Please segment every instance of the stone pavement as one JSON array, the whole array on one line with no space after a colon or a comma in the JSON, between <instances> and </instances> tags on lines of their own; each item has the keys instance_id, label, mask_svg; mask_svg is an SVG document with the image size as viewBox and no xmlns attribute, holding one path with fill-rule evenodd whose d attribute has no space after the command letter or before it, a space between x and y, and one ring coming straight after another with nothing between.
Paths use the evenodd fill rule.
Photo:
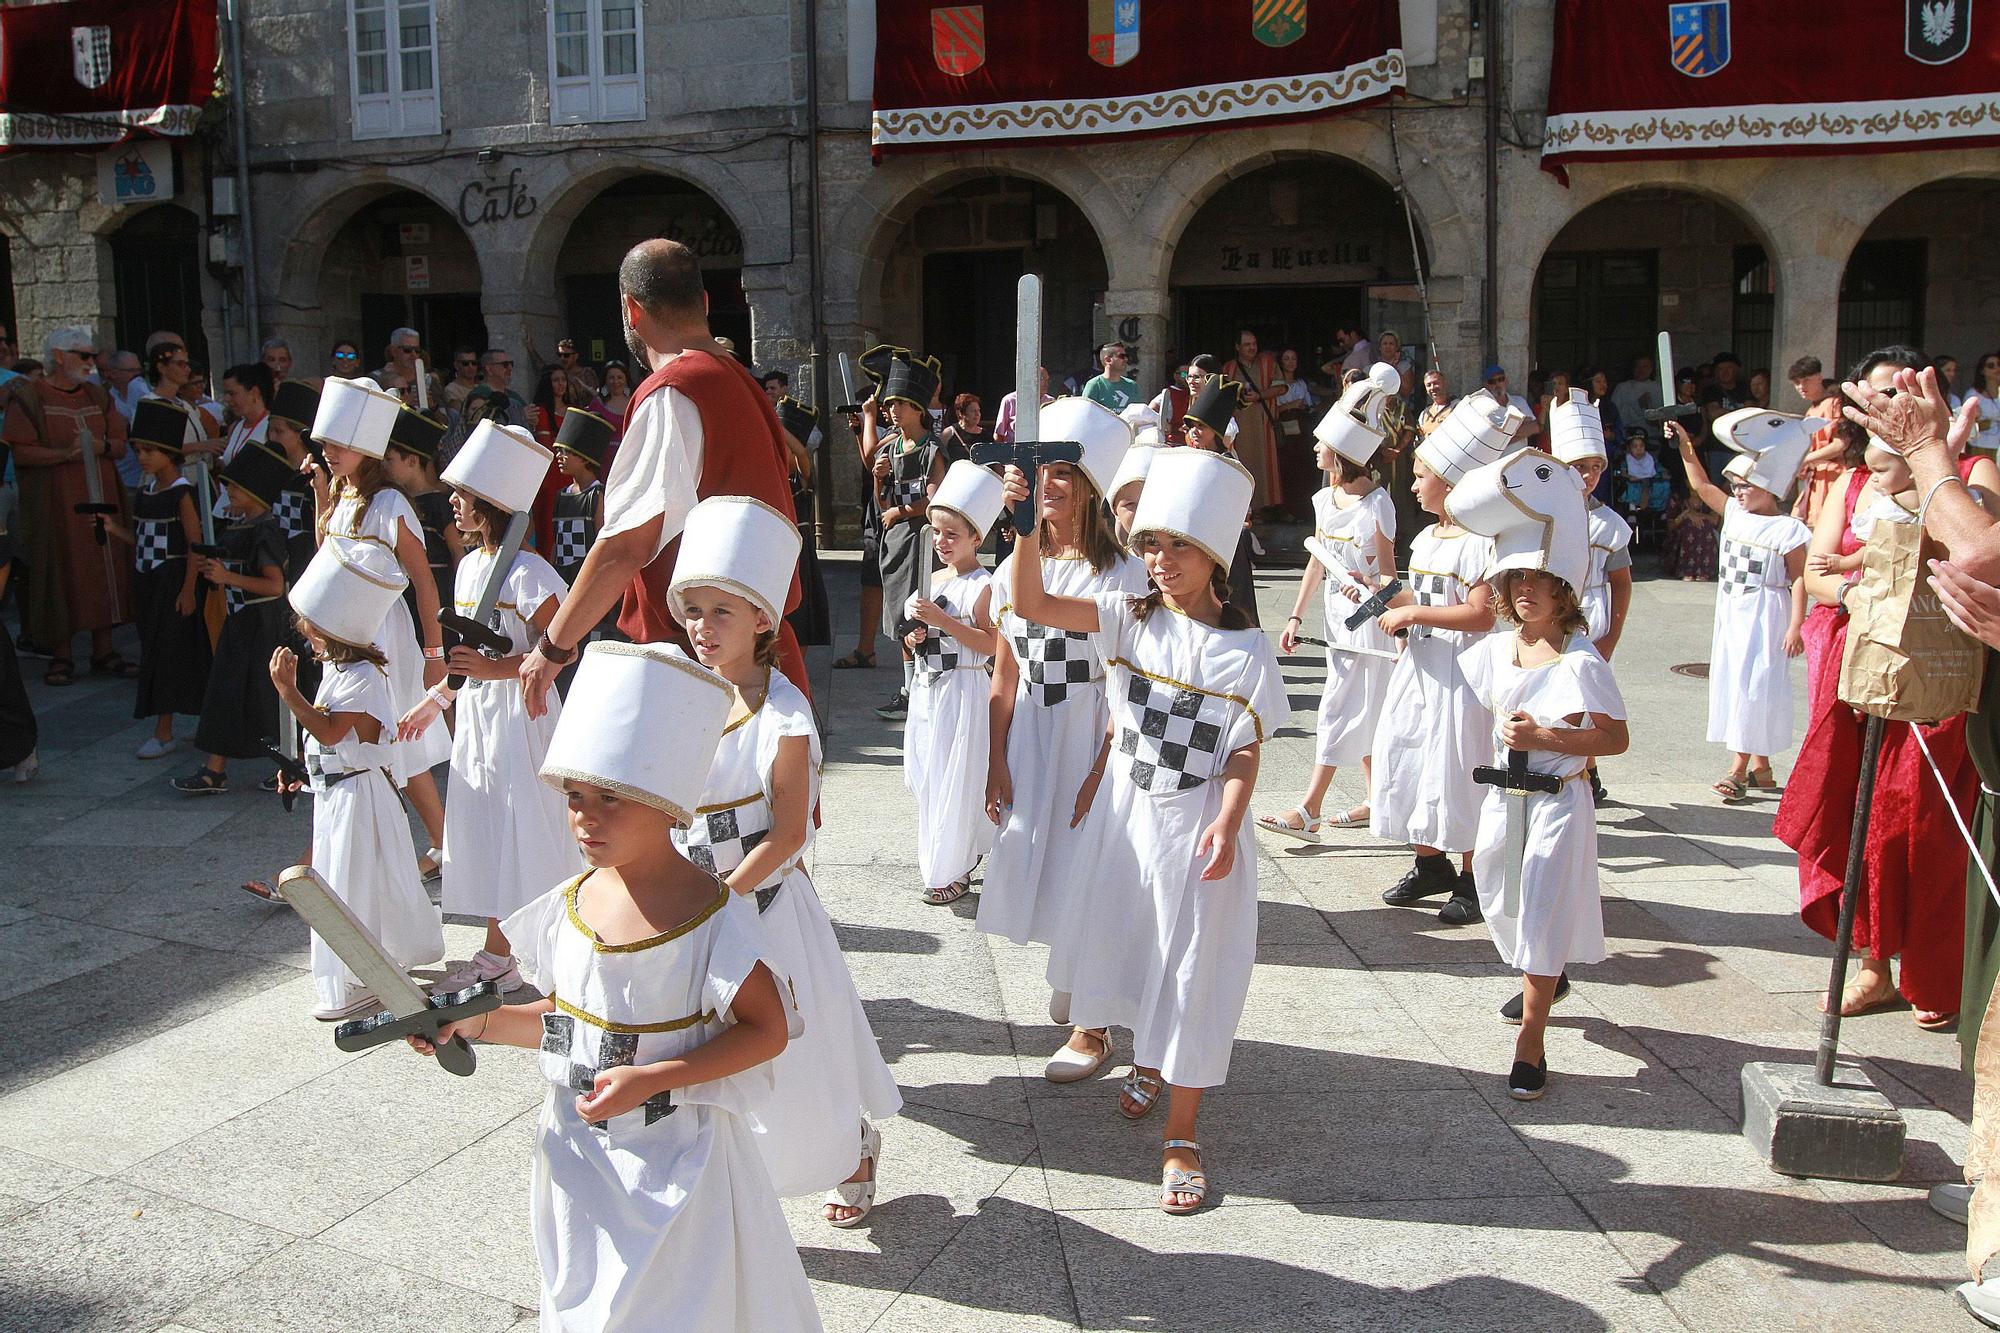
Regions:
<instances>
[{"instance_id":1,"label":"stone pavement","mask_svg":"<svg viewBox=\"0 0 2000 1333\"><path fill-rule=\"evenodd\" d=\"M1904 1179L1890 1186L1803 1183L1765 1171L1737 1135L1737 1070L1748 1059L1809 1059L1828 946L1798 925L1789 855L1768 835L1773 799L1724 809L1705 790L1723 762L1702 740L1706 686L1667 668L1706 659L1714 585L1642 581L1619 667L1636 745L1604 768L1617 803L1603 814L1605 912L1614 958L1581 973L1550 1034L1551 1092L1530 1106L1504 1095L1513 1032L1493 1012L1516 988L1483 934L1378 902L1404 855L1348 833L1321 850L1263 841L1259 963L1228 1086L1205 1101L1202 1135L1222 1206L1188 1219L1156 1211L1159 1127L1120 1118L1112 1079L1056 1088L1038 1075L1062 1034L1047 1021L1040 954L974 932L972 899L944 911L919 902L895 729L872 717L893 673L820 672L818 697L829 712L825 818L813 870L908 1106L884 1131L883 1197L865 1230L833 1232L806 1200L788 1206L828 1329L1818 1328L1863 1309L1903 1327L1971 1327L1946 1294L1962 1273L1963 1232L1928 1212L1924 1187L1955 1175L1971 1100L1951 1036L1920 1033L1903 1009L1850 1022L1844 1042L1910 1119ZM537 1284L525 1210L530 1133L541 1092L528 1051L483 1050L477 1077L454 1080L398 1048L349 1057L307 1016L306 933L290 912L257 904L232 886L294 859L309 823L253 789L265 766L245 763L229 796L189 800L165 786L192 758L139 763L128 686L87 680L64 692L33 687L45 727L42 779L0 789L0 977L13 1008L0 1059L0 1329L496 1331L532 1327ZM1283 809L1306 776L1319 650L1286 662L1298 713L1268 749L1257 808ZM1265 572L1266 623L1285 615L1293 576ZM836 607L851 625L854 565L831 558ZM458 956L477 946L472 927L446 930Z\"/></svg>"}]
</instances>

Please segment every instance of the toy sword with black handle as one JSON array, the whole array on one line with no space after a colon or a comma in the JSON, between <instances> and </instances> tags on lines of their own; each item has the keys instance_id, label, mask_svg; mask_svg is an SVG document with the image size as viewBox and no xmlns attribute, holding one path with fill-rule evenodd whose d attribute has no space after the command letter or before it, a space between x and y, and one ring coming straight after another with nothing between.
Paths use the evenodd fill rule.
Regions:
<instances>
[{"instance_id":1,"label":"toy sword with black handle","mask_svg":"<svg viewBox=\"0 0 2000 1333\"><path fill-rule=\"evenodd\" d=\"M1657 425L1670 421L1677 422L1692 433L1691 424L1700 422L1703 417L1702 409L1696 404L1683 404L1678 402L1675 384L1675 370L1671 335L1663 330L1658 335L1658 371L1660 378L1662 405L1658 408L1645 410L1643 416L1647 422Z\"/></svg>"},{"instance_id":2,"label":"toy sword with black handle","mask_svg":"<svg viewBox=\"0 0 2000 1333\"><path fill-rule=\"evenodd\" d=\"M1304 546L1329 574L1355 590L1361 598L1354 610L1343 619L1344 628L1353 631L1369 620L1377 619L1389 609L1392 599L1401 592L1404 586L1399 578L1395 578L1378 590L1370 590L1353 577L1322 539L1314 536L1305 538ZM1396 638L1407 638L1408 629L1395 630Z\"/></svg>"},{"instance_id":3,"label":"toy sword with black handle","mask_svg":"<svg viewBox=\"0 0 2000 1333\"><path fill-rule=\"evenodd\" d=\"M1474 782L1500 789L1505 797L1506 833L1502 868L1501 901L1503 914L1513 920L1519 920L1523 870L1525 862L1529 796L1552 795L1560 792L1564 779L1553 775L1529 771L1527 752L1509 749L1505 767L1478 766L1473 769Z\"/></svg>"},{"instance_id":4,"label":"toy sword with black handle","mask_svg":"<svg viewBox=\"0 0 2000 1333\"><path fill-rule=\"evenodd\" d=\"M469 618L451 606L439 607L438 618L440 625L457 633L461 641L496 660L506 657L512 646L510 638L493 627L492 623L508 574L526 539L531 519L530 513L523 511L511 515L493 563L489 569L473 613ZM466 677L461 673L447 677L446 687L454 691L464 687Z\"/></svg>"},{"instance_id":5,"label":"toy sword with black handle","mask_svg":"<svg viewBox=\"0 0 2000 1333\"><path fill-rule=\"evenodd\" d=\"M1009 444L993 441L972 446L972 461L993 469L1010 465L1018 467L1026 479L1027 495L1009 513L1016 533L1030 532L1038 520L1036 487L1039 467L1056 462L1079 463L1083 454L1077 442L1041 441L1039 423L1041 403L1040 375L1041 355L1042 280L1038 274L1023 274L1017 287L1017 348L1015 398L1014 442Z\"/></svg>"}]
</instances>

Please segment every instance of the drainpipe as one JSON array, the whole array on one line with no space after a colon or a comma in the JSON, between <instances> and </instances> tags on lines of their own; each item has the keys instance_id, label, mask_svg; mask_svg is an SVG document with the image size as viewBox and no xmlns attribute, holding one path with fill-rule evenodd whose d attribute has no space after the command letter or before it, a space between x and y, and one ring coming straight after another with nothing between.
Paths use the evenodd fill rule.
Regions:
<instances>
[{"instance_id":1,"label":"drainpipe","mask_svg":"<svg viewBox=\"0 0 2000 1333\"><path fill-rule=\"evenodd\" d=\"M1498 235L1501 56L1499 5L1488 0L1481 7L1485 85L1485 292L1482 304L1482 330L1486 360L1489 365L1499 360L1498 335L1499 248Z\"/></svg>"},{"instance_id":2,"label":"drainpipe","mask_svg":"<svg viewBox=\"0 0 2000 1333\"><path fill-rule=\"evenodd\" d=\"M823 309L823 267L820 216L820 178L821 124L818 67L818 0L805 0L806 79L805 84L808 161L807 221L809 236L809 299L811 310L811 359L812 403L820 415L820 446L814 462L815 523L822 540L833 528L833 495L831 467L833 426L828 375L828 354Z\"/></svg>"},{"instance_id":3,"label":"drainpipe","mask_svg":"<svg viewBox=\"0 0 2000 1333\"><path fill-rule=\"evenodd\" d=\"M247 100L244 82L242 51L242 10L246 0L228 0L228 55L234 129L235 169L243 252L244 323L248 338L248 359L256 359L263 339L262 333L254 211L251 205L247 142Z\"/></svg>"}]
</instances>

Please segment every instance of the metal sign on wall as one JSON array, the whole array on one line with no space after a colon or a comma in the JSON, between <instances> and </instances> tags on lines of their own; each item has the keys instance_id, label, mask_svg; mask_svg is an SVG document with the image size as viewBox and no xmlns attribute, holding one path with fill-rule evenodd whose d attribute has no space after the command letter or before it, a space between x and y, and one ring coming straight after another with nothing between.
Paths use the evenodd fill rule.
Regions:
<instances>
[{"instance_id":1,"label":"metal sign on wall","mask_svg":"<svg viewBox=\"0 0 2000 1333\"><path fill-rule=\"evenodd\" d=\"M173 144L160 140L137 140L98 154L99 201L111 207L167 201L176 197L178 185Z\"/></svg>"}]
</instances>

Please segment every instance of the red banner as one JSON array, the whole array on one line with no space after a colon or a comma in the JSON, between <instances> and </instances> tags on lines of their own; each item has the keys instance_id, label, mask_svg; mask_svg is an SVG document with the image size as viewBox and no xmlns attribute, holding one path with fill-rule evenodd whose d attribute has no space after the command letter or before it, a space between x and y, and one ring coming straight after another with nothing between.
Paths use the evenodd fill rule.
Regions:
<instances>
[{"instance_id":1,"label":"red banner","mask_svg":"<svg viewBox=\"0 0 2000 1333\"><path fill-rule=\"evenodd\" d=\"M977 142L1055 143L1143 134L1203 132L1227 124L1324 116L1381 98L1405 83L1397 0L1224 0L1199 5L1183 0L993 0L981 5L936 4L931 0L877 0L873 141L875 152L941 149Z\"/></svg>"},{"instance_id":2,"label":"red banner","mask_svg":"<svg viewBox=\"0 0 2000 1333\"><path fill-rule=\"evenodd\" d=\"M39 149L90 150L142 135L184 136L192 133L201 112L215 94L218 24L215 0L75 0L65 3L0 8L0 152Z\"/></svg>"},{"instance_id":3,"label":"red banner","mask_svg":"<svg viewBox=\"0 0 2000 1333\"><path fill-rule=\"evenodd\" d=\"M1599 160L1865 152L1966 147L2000 142L2000 5L1944 0L1558 0L1543 167L1561 176L1566 165Z\"/></svg>"}]
</instances>

